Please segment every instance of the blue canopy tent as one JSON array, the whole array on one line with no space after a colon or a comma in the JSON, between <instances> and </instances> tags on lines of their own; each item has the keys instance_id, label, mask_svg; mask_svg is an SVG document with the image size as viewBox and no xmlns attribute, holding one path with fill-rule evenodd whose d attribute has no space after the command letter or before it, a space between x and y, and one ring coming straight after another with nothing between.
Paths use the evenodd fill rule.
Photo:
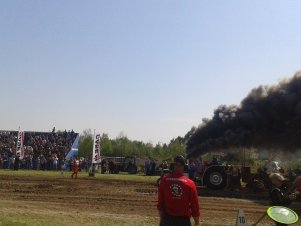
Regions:
<instances>
[{"instance_id":1,"label":"blue canopy tent","mask_svg":"<svg viewBox=\"0 0 301 226\"><path fill-rule=\"evenodd\" d=\"M78 134L72 146L70 151L68 153L65 159L64 168L63 166L63 171L66 170L67 170L69 160L73 158L78 156L79 142L79 136Z\"/></svg>"}]
</instances>

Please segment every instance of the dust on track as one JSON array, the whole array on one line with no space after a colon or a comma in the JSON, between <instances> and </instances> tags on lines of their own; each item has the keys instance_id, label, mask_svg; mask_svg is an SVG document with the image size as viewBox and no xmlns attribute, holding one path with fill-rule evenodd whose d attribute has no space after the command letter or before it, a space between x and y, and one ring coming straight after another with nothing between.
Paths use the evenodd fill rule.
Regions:
<instances>
[{"instance_id":1,"label":"dust on track","mask_svg":"<svg viewBox=\"0 0 301 226\"><path fill-rule=\"evenodd\" d=\"M156 224L158 221L158 214L156 209L157 189L153 183L126 181L105 180L101 179L87 178L73 180L69 178L40 176L6 176L0 175L0 194L2 194L0 202L0 211L12 214L17 210L28 211L53 216L66 214L71 211L93 217L126 218L143 218L146 222ZM250 225L260 218L269 205L264 195L261 199L250 200L233 198L213 197L206 196L222 195L225 196L235 197L235 193L212 191L206 193L206 190L201 190L199 200L201 208L201 222L210 225L235 225L237 212L240 207L244 210ZM274 225L269 219L265 218L259 225ZM301 204L295 204L292 209L300 210Z\"/></svg>"}]
</instances>

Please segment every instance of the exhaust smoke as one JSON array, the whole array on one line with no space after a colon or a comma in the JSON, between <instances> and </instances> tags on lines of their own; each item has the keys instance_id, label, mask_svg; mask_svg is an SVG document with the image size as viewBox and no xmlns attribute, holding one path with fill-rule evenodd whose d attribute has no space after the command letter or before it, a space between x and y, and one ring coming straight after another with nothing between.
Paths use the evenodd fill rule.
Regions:
<instances>
[{"instance_id":1,"label":"exhaust smoke","mask_svg":"<svg viewBox=\"0 0 301 226\"><path fill-rule=\"evenodd\" d=\"M278 150L293 152L301 148L301 72L298 72L290 79L285 80L274 86L261 86L252 90L246 98L242 100L240 106L233 105L229 106L223 105L219 107L214 111L214 115L211 120L203 121L203 123L191 137L187 143L187 152L190 157L201 155L209 151L232 148L242 147L246 148L253 147L271 150L275 151Z\"/></svg>"}]
</instances>

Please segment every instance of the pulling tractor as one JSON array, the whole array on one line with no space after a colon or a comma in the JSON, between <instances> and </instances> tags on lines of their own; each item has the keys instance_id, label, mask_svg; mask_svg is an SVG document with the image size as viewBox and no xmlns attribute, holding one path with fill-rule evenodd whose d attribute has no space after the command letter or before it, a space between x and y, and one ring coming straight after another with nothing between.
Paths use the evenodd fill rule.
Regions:
<instances>
[{"instance_id":1,"label":"pulling tractor","mask_svg":"<svg viewBox=\"0 0 301 226\"><path fill-rule=\"evenodd\" d=\"M208 188L216 190L225 188L227 184L227 179L226 170L225 166L219 165L213 165L206 168L206 169L203 173L199 173L195 176L194 180L197 185L204 186L208 187ZM169 174L172 171L168 170L163 170L162 173L161 177L157 180L157 184L159 187L162 177ZM185 173L188 177L188 170L189 169L185 170Z\"/></svg>"},{"instance_id":2,"label":"pulling tractor","mask_svg":"<svg viewBox=\"0 0 301 226\"><path fill-rule=\"evenodd\" d=\"M208 188L215 190L221 190L225 188L226 188L227 184L228 177L227 175L228 167L224 165L208 165L210 166L205 166L205 168L203 172L199 173L196 174L195 179L195 183L201 186L205 186ZM237 176L240 173L239 180L241 176L243 182L248 183L252 180L251 170L250 167L239 167L240 172L237 172Z\"/></svg>"},{"instance_id":3,"label":"pulling tractor","mask_svg":"<svg viewBox=\"0 0 301 226\"><path fill-rule=\"evenodd\" d=\"M263 168L259 168L255 174L251 172L251 168L243 165L238 165L234 166L234 171L232 171L232 175L236 175L239 179L238 183L240 183L240 179L245 183L247 188L251 189L256 192L262 191L271 187L271 182L269 176L269 172L281 170L281 169L278 165L278 163L270 160L265 164ZM227 174L229 171L229 166L213 161L214 163L209 164L204 166L202 172L196 174L195 181L199 185L208 187L208 188L216 190L223 189L227 186L228 175ZM289 179L291 180L285 182L288 187L294 179Z\"/></svg>"},{"instance_id":4,"label":"pulling tractor","mask_svg":"<svg viewBox=\"0 0 301 226\"><path fill-rule=\"evenodd\" d=\"M210 189L217 190L221 190L225 188L228 184L228 178L229 166L223 164L216 159L218 158L214 158L212 162L202 165L201 170L199 168L195 174L194 179L195 183L199 186L204 186ZM255 191L261 191L267 189L265 188L270 188L271 182L267 173L263 171L258 172L255 174L251 174L251 168L243 165L236 165L232 167L235 169L232 171L232 175L238 176L238 183L240 183L240 179L245 183L247 187ZM159 186L162 176L169 174L171 170L163 170L160 178L158 179L157 183ZM188 165L186 165L185 169L185 173L188 177L189 174ZM229 182L234 183L234 179Z\"/></svg>"}]
</instances>

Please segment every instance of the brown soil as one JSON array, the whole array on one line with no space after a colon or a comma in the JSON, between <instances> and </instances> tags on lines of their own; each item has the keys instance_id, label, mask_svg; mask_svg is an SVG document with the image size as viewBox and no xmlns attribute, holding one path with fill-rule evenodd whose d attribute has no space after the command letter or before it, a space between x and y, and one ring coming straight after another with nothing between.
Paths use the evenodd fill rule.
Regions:
<instances>
[{"instance_id":1,"label":"brown soil","mask_svg":"<svg viewBox=\"0 0 301 226\"><path fill-rule=\"evenodd\" d=\"M8 203L13 204L19 208L23 207L31 211L42 211L60 214L70 210L70 209L93 216L93 213L98 212L108 216L118 218L118 216L134 216L144 218L147 222L156 224L158 220L156 207L157 189L154 184L141 182L103 180L92 178L79 179L73 180L69 178L36 176L35 177L23 176L4 176L0 175L0 192L1 196L0 207L0 211L6 211L7 213L15 211L9 207ZM239 208L243 209L247 217L248 225L250 225L259 219L269 206L264 194L260 200L257 198L262 196L254 196L255 199L251 200L233 198L213 197L208 196L229 196L235 197L235 193L227 192L211 191L201 190L199 201L201 208L201 222L208 225L235 225L237 212ZM267 217L258 225L275 225ZM300 210L301 204L295 204L291 207L296 210Z\"/></svg>"}]
</instances>

